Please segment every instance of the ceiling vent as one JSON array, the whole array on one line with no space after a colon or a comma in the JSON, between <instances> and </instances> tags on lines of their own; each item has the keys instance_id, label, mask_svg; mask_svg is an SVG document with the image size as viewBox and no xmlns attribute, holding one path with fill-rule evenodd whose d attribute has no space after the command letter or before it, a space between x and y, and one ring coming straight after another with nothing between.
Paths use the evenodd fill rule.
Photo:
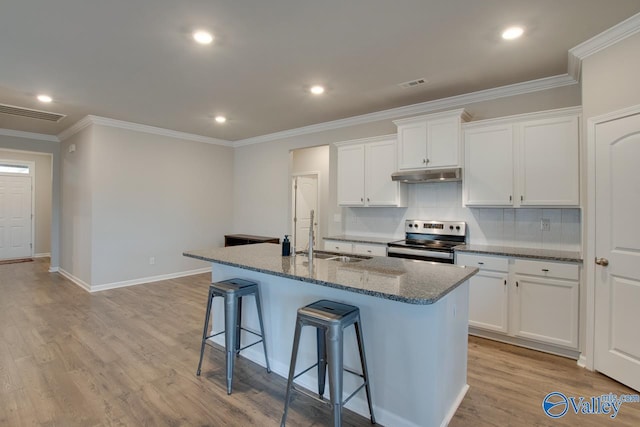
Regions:
<instances>
[{"instance_id":1,"label":"ceiling vent","mask_svg":"<svg viewBox=\"0 0 640 427\"><path fill-rule=\"evenodd\" d=\"M66 115L44 111L20 107L4 104L0 104L0 113L5 114L36 119L44 120L54 122L58 122L65 118Z\"/></svg>"},{"instance_id":2,"label":"ceiling vent","mask_svg":"<svg viewBox=\"0 0 640 427\"><path fill-rule=\"evenodd\" d=\"M426 84L428 81L424 78L419 78L421 79L416 79L408 82L400 83L397 85L399 86L406 89L407 88L411 88Z\"/></svg>"}]
</instances>

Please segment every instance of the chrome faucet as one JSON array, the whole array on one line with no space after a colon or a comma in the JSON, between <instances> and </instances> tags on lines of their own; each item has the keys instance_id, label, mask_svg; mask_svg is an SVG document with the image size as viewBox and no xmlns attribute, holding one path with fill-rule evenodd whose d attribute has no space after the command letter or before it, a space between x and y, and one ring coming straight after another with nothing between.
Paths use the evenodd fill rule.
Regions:
<instances>
[{"instance_id":1,"label":"chrome faucet","mask_svg":"<svg viewBox=\"0 0 640 427\"><path fill-rule=\"evenodd\" d=\"M308 253L308 257L309 261L311 261L313 257L314 237L314 210L310 210L310 225L309 234Z\"/></svg>"}]
</instances>

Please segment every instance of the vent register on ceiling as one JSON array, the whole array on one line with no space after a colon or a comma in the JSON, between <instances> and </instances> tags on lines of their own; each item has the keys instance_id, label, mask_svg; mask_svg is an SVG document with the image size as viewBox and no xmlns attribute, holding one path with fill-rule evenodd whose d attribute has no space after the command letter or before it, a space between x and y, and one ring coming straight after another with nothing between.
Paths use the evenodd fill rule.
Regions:
<instances>
[{"instance_id":1,"label":"vent register on ceiling","mask_svg":"<svg viewBox=\"0 0 640 427\"><path fill-rule=\"evenodd\" d=\"M0 104L0 114L4 114L28 118L43 120L53 122L59 122L67 116L62 114L32 109L21 107L5 104Z\"/></svg>"}]
</instances>

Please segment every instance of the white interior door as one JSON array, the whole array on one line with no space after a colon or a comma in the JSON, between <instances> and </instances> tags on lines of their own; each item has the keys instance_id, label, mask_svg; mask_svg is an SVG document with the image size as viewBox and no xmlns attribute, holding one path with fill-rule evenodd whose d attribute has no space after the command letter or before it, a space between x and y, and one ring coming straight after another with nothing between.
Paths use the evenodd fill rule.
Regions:
<instances>
[{"instance_id":1,"label":"white interior door","mask_svg":"<svg viewBox=\"0 0 640 427\"><path fill-rule=\"evenodd\" d=\"M296 250L304 250L308 248L309 238L309 230L311 226L310 215L312 209L314 212L314 234L316 238L316 243L313 247L317 247L318 213L318 176L314 174L310 175L303 175L294 177L294 214L295 240L294 245Z\"/></svg>"},{"instance_id":2,"label":"white interior door","mask_svg":"<svg viewBox=\"0 0 640 427\"><path fill-rule=\"evenodd\" d=\"M0 259L11 259L28 258L32 256L32 207L31 176L20 176L0 175Z\"/></svg>"},{"instance_id":3,"label":"white interior door","mask_svg":"<svg viewBox=\"0 0 640 427\"><path fill-rule=\"evenodd\" d=\"M595 131L596 179L595 192L596 230L595 234L596 264L595 285L595 369L635 389L640 391L640 335L638 331L640 320L640 177L638 171L638 161L640 157L640 113L596 125Z\"/></svg>"}]
</instances>

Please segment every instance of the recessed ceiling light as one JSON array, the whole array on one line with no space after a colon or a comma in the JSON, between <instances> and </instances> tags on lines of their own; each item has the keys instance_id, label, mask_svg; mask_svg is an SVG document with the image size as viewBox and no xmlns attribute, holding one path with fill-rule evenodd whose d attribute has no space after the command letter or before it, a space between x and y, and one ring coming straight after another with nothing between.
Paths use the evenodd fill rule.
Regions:
<instances>
[{"instance_id":1,"label":"recessed ceiling light","mask_svg":"<svg viewBox=\"0 0 640 427\"><path fill-rule=\"evenodd\" d=\"M519 38L524 33L524 29L522 27L514 26L515 27L510 27L503 31L502 36L503 39L508 40L513 40Z\"/></svg>"},{"instance_id":2,"label":"recessed ceiling light","mask_svg":"<svg viewBox=\"0 0 640 427\"><path fill-rule=\"evenodd\" d=\"M215 121L218 123L222 123L221 124L226 122L226 117L220 115L215 117Z\"/></svg>"},{"instance_id":3,"label":"recessed ceiling light","mask_svg":"<svg viewBox=\"0 0 640 427\"><path fill-rule=\"evenodd\" d=\"M39 94L41 95L37 95L37 99L41 102L45 103L49 103L52 102L52 98L50 96L43 94Z\"/></svg>"},{"instance_id":4,"label":"recessed ceiling light","mask_svg":"<svg viewBox=\"0 0 640 427\"><path fill-rule=\"evenodd\" d=\"M200 44L209 44L213 41L213 37L214 38L212 34L206 31L197 31L193 33L193 37L196 42Z\"/></svg>"},{"instance_id":5,"label":"recessed ceiling light","mask_svg":"<svg viewBox=\"0 0 640 427\"><path fill-rule=\"evenodd\" d=\"M325 92L325 88L323 86L317 85L315 85L310 88L310 92L315 95L319 95L324 93Z\"/></svg>"}]
</instances>

